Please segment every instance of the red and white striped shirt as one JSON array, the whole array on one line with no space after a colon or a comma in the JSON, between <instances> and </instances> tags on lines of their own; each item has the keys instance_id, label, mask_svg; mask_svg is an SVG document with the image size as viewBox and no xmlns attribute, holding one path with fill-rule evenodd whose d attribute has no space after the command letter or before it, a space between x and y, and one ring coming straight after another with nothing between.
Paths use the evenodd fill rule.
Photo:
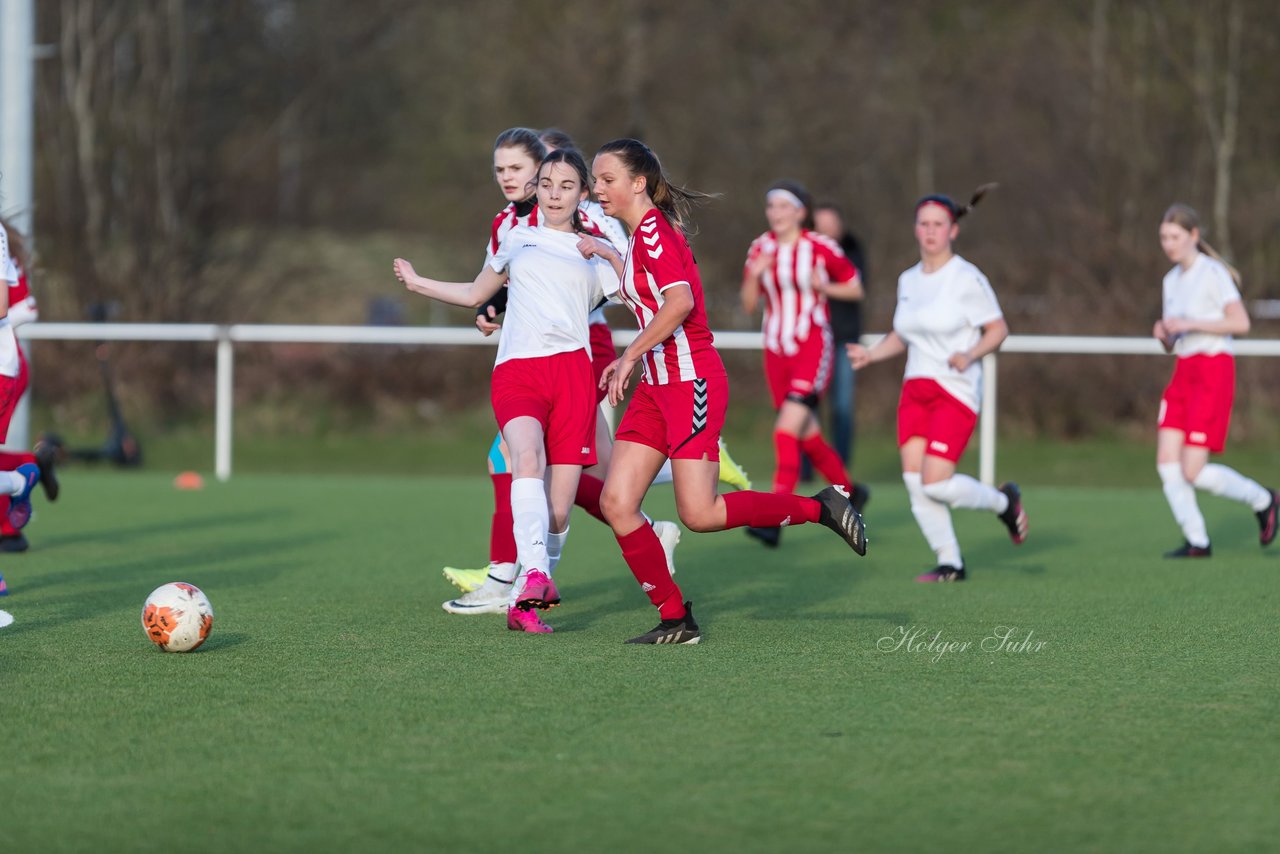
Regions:
<instances>
[{"instance_id":1,"label":"red and white striped shirt","mask_svg":"<svg viewBox=\"0 0 1280 854\"><path fill-rule=\"evenodd\" d=\"M817 232L802 230L798 239L792 244L780 244L772 232L766 232L752 241L745 266L750 267L761 254L774 255L774 263L759 279L766 299L762 326L766 350L785 355L793 355L815 330L830 329L828 298L816 287L821 283L845 283L853 280L859 273L835 241Z\"/></svg>"},{"instance_id":2,"label":"red and white striped shirt","mask_svg":"<svg viewBox=\"0 0 1280 854\"><path fill-rule=\"evenodd\" d=\"M700 278L690 247L682 234L672 226L658 209L654 208L645 214L630 240L619 291L620 300L634 313L641 331L648 326L666 301L663 294L670 287L685 284L693 291L694 307L673 333L643 356L642 360L645 383L660 385L726 375L708 324Z\"/></svg>"},{"instance_id":3,"label":"red and white striped shirt","mask_svg":"<svg viewBox=\"0 0 1280 854\"><path fill-rule=\"evenodd\" d=\"M496 215L492 223L490 240L487 245L485 261L486 265L490 262L500 246L503 239L509 231L518 225L525 225L536 228L540 223L539 210L535 201L530 200L522 203L511 202Z\"/></svg>"}]
</instances>

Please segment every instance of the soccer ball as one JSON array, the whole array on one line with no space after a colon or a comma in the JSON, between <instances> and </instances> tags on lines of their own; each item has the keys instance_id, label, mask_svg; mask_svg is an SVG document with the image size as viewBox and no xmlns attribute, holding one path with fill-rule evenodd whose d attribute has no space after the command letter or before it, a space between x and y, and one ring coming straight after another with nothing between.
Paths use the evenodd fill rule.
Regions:
<instances>
[{"instance_id":1,"label":"soccer ball","mask_svg":"<svg viewBox=\"0 0 1280 854\"><path fill-rule=\"evenodd\" d=\"M150 640L164 652L190 652L199 647L207 638L213 625L213 609L208 599L200 589L188 583L176 582L166 584L154 590L146 599L141 618L143 628Z\"/></svg>"}]
</instances>

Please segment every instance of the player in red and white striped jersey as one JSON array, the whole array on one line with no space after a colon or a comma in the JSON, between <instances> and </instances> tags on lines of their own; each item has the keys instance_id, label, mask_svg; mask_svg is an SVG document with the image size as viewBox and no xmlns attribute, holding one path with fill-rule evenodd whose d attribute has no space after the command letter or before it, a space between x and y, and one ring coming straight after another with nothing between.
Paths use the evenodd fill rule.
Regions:
<instances>
[{"instance_id":1,"label":"player in red and white striped jersey","mask_svg":"<svg viewBox=\"0 0 1280 854\"><path fill-rule=\"evenodd\" d=\"M1197 488L1250 506L1258 518L1261 545L1266 546L1276 539L1280 495L1226 466L1209 462L1210 453L1221 453L1225 447L1233 401L1235 375L1231 336L1246 334L1251 326L1239 292L1239 275L1202 238L1197 213L1185 205L1175 204L1165 213L1159 231L1162 249L1175 265L1163 279L1163 317L1154 324L1153 335L1177 357L1174 372L1161 400L1158 421L1157 468L1170 507L1186 541L1164 556L1171 558L1211 557L1210 539L1194 493Z\"/></svg>"},{"instance_id":2,"label":"player in red and white striped jersey","mask_svg":"<svg viewBox=\"0 0 1280 854\"><path fill-rule=\"evenodd\" d=\"M829 320L828 298L856 300L863 298L858 272L836 242L812 230L812 201L806 189L793 181L775 183L766 194L766 215L771 229L755 239L749 248L741 288L742 305L749 315L755 311L762 293L765 298L763 323L765 371L777 415L773 434L776 458L773 492L791 494L798 481L802 453L807 455L825 479L850 491L854 506L860 513L869 495L865 486L854 486L837 452L824 440L815 411L829 381L835 355ZM747 528L747 532L771 547L779 545L780 528Z\"/></svg>"},{"instance_id":3,"label":"player in red and white striped jersey","mask_svg":"<svg viewBox=\"0 0 1280 854\"><path fill-rule=\"evenodd\" d=\"M666 569L660 543L640 512L640 503L662 463L671 458L677 507L682 521L693 531L820 522L835 530L860 554L866 552L865 527L844 491L833 485L813 498L748 491L717 495L719 437L728 403L728 380L708 326L698 268L682 231L689 202L700 195L672 185L653 151L635 139L619 139L603 145L592 163L596 195L606 214L620 219L632 234L625 258L603 239L585 237L580 244L584 256L604 255L620 275L618 298L634 312L640 331L621 357L607 368L601 382L613 404L620 402L637 365L644 372L619 426L603 497L603 508L633 575L661 615L660 625L630 643L698 643L702 636L689 605Z\"/></svg>"},{"instance_id":4,"label":"player in red and white striped jersey","mask_svg":"<svg viewBox=\"0 0 1280 854\"><path fill-rule=\"evenodd\" d=\"M915 232L922 260L900 276L892 331L871 348L849 343L846 353L854 370L906 353L907 361L898 414L898 439L904 479L916 521L937 559L936 569L917 577L917 581L961 582L967 576L951 518L950 507L983 510L996 513L1017 545L1027 537L1027 519L1017 484L1007 483L997 489L955 470L978 420L983 357L997 350L1009 331L991 285L979 269L951 250L959 232L958 222L987 192L984 186L963 208L942 194L927 196L917 202Z\"/></svg>"}]
</instances>

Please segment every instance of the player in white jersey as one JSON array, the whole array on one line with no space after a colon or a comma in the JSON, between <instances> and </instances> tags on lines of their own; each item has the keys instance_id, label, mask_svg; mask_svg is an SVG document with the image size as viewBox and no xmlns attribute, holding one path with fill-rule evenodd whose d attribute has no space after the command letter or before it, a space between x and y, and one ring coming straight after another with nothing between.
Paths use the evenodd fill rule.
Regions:
<instances>
[{"instance_id":1,"label":"player in white jersey","mask_svg":"<svg viewBox=\"0 0 1280 854\"><path fill-rule=\"evenodd\" d=\"M952 523L950 508L980 509L998 514L1016 545L1024 541L1028 523L1017 484L1009 482L995 489L955 470L978 420L982 357L997 350L1009 331L991 286L980 270L951 250L959 231L958 221L976 205L988 188L982 187L964 208L942 194L927 196L916 204L915 233L922 260L900 276L892 331L869 349L857 343L846 346L854 370L906 353L907 363L898 412L898 438L904 479L915 519L938 561L935 569L917 577L917 581L963 581L966 570Z\"/></svg>"},{"instance_id":2,"label":"player in white jersey","mask_svg":"<svg viewBox=\"0 0 1280 854\"><path fill-rule=\"evenodd\" d=\"M1171 510L1184 535L1184 545L1165 554L1167 558L1210 557L1212 552L1205 522L1196 502L1195 488L1246 504L1255 512L1260 528L1260 544L1267 546L1276 538L1280 496L1231 468L1208 461L1210 454L1224 451L1233 400L1235 373L1231 336L1247 334L1251 324L1239 293L1239 276L1202 238L1197 213L1186 205L1174 204L1165 213L1159 231L1161 247L1174 266L1163 279L1163 315L1153 326L1153 334L1176 358L1173 375L1160 401L1157 438L1157 469Z\"/></svg>"},{"instance_id":3,"label":"player in white jersey","mask_svg":"<svg viewBox=\"0 0 1280 854\"><path fill-rule=\"evenodd\" d=\"M395 260L395 274L412 291L452 304L478 306L509 282L508 318L499 345L491 392L492 406L510 454L512 470L511 503L520 574L509 594L508 628L541 634L552 631L536 613L561 601L552 577L567 534L569 517L582 468L595 462L596 397L589 353L588 315L606 294L617 289L617 277L610 264L583 258L576 248L585 231L577 207L587 192L588 171L579 153L562 149L547 156L537 174L537 201L545 221L537 226L522 225L511 228L474 283L444 283L419 276L405 259Z\"/></svg>"}]
</instances>

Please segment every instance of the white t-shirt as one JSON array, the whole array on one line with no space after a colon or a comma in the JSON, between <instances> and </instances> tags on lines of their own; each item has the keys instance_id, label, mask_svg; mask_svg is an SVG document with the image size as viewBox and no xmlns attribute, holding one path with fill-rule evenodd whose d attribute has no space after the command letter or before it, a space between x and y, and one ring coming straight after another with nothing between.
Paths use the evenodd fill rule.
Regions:
<instances>
[{"instance_id":1,"label":"white t-shirt","mask_svg":"<svg viewBox=\"0 0 1280 854\"><path fill-rule=\"evenodd\" d=\"M10 255L7 233L3 226L0 226L0 282L17 284L19 277L16 263Z\"/></svg>"},{"instance_id":2,"label":"white t-shirt","mask_svg":"<svg viewBox=\"0 0 1280 854\"><path fill-rule=\"evenodd\" d=\"M944 389L977 413L981 395L981 362L976 360L963 372L956 371L946 363L954 353L967 351L980 339L982 326L1002 318L1002 313L995 295L987 279L979 269L956 254L937 271L925 274L920 263L903 272L899 278L893 329L907 345L908 351L905 379L926 378L936 380Z\"/></svg>"},{"instance_id":3,"label":"white t-shirt","mask_svg":"<svg viewBox=\"0 0 1280 854\"><path fill-rule=\"evenodd\" d=\"M1203 321L1221 320L1225 318L1225 306L1241 300L1241 295L1225 264L1200 253L1189 269L1184 271L1180 265L1174 266L1163 278L1163 317ZM1174 353L1180 357L1202 354L1213 355L1232 352L1232 336L1198 332L1179 335L1174 344Z\"/></svg>"},{"instance_id":4,"label":"white t-shirt","mask_svg":"<svg viewBox=\"0 0 1280 854\"><path fill-rule=\"evenodd\" d=\"M599 229L624 259L628 249L628 238L625 228L620 221L605 214L601 205L590 198L580 203L579 209L586 221ZM590 324L607 324L607 319L602 306L593 310L589 319Z\"/></svg>"},{"instance_id":5,"label":"white t-shirt","mask_svg":"<svg viewBox=\"0 0 1280 854\"><path fill-rule=\"evenodd\" d=\"M509 271L509 298L495 365L511 359L540 357L589 348L588 315L602 298L606 287L617 289L616 274L608 263L598 258L584 259L577 248L579 234L521 225L509 230L489 264L497 272Z\"/></svg>"}]
</instances>

